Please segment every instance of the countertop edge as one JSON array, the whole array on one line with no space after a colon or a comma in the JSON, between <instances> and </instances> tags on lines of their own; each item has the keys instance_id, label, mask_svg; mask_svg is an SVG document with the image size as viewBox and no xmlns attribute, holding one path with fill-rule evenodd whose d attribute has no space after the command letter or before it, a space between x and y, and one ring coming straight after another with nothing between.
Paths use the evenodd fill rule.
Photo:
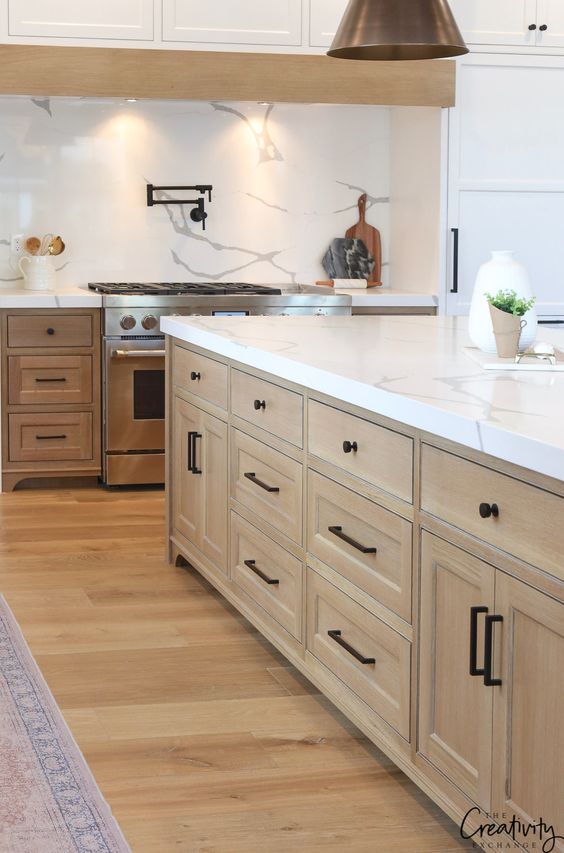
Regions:
<instances>
[{"instance_id":1,"label":"countertop edge","mask_svg":"<svg viewBox=\"0 0 564 853\"><path fill-rule=\"evenodd\" d=\"M280 354L269 353L259 348L241 344L223 336L177 322L171 317L165 317L161 319L161 331L180 340L301 386L339 401L353 405L412 428L420 430L557 480L564 481L564 451L547 443L472 420L461 415L438 409L419 401L311 366L305 366ZM504 439L511 434L511 448Z\"/></svg>"}]
</instances>

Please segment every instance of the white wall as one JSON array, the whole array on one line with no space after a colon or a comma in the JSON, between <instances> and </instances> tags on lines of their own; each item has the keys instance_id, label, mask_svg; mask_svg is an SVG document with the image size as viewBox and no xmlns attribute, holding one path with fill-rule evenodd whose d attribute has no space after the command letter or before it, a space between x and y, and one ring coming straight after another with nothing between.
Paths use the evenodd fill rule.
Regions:
<instances>
[{"instance_id":1,"label":"white wall","mask_svg":"<svg viewBox=\"0 0 564 853\"><path fill-rule=\"evenodd\" d=\"M326 277L320 262L332 238L342 235L357 220L356 202L362 192L369 193L368 221L382 231L385 283L389 257L390 108L366 106L211 104L199 102L121 102L116 100L4 98L0 98L0 286L13 287L20 278L9 263L9 242L11 233L40 234L49 231L61 234L69 249L58 260L58 285L69 286L96 280L244 280L259 283L310 282ZM146 208L147 183L162 184L210 183L215 186L205 232L188 218L188 209L175 206Z\"/></svg>"}]
</instances>

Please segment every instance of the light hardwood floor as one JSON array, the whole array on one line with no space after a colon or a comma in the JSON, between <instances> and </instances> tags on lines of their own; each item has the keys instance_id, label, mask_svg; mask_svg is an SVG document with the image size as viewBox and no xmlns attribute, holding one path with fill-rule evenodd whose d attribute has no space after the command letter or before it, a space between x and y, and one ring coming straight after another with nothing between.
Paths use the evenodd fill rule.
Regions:
<instances>
[{"instance_id":1,"label":"light hardwood floor","mask_svg":"<svg viewBox=\"0 0 564 853\"><path fill-rule=\"evenodd\" d=\"M65 716L135 853L276 853L337 850L358 853L446 853L472 848L460 839L457 827L310 685L260 635L195 572L169 566L164 560L164 496L158 492L113 492L87 489L19 492L0 495L0 585Z\"/></svg>"}]
</instances>

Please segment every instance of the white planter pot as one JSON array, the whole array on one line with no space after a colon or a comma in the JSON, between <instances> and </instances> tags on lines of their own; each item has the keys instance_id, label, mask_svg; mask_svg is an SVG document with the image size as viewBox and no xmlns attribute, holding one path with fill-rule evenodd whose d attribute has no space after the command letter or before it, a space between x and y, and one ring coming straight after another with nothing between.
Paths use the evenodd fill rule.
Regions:
<instances>
[{"instance_id":1,"label":"white planter pot","mask_svg":"<svg viewBox=\"0 0 564 853\"><path fill-rule=\"evenodd\" d=\"M497 351L489 307L485 294L495 295L499 290L514 290L519 297L529 298L533 296L527 273L524 267L514 260L514 253L510 251L492 251L492 259L480 267L476 280L470 309L468 330L470 338L476 347L487 353L496 355ZM526 349L535 342L538 320L534 306L523 316L526 323L521 334L520 349Z\"/></svg>"}]
</instances>

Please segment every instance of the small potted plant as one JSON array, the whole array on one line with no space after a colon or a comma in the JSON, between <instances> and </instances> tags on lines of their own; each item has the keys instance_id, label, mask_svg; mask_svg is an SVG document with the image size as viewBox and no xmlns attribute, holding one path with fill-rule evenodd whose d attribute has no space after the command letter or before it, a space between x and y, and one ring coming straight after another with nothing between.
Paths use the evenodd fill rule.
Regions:
<instances>
[{"instance_id":1,"label":"small potted plant","mask_svg":"<svg viewBox=\"0 0 564 853\"><path fill-rule=\"evenodd\" d=\"M522 318L532 307L535 302L535 297L527 299L518 296L514 290L499 290L495 295L485 294L489 306L496 343L497 353L500 358L514 358L518 352L521 333L527 321Z\"/></svg>"}]
</instances>

